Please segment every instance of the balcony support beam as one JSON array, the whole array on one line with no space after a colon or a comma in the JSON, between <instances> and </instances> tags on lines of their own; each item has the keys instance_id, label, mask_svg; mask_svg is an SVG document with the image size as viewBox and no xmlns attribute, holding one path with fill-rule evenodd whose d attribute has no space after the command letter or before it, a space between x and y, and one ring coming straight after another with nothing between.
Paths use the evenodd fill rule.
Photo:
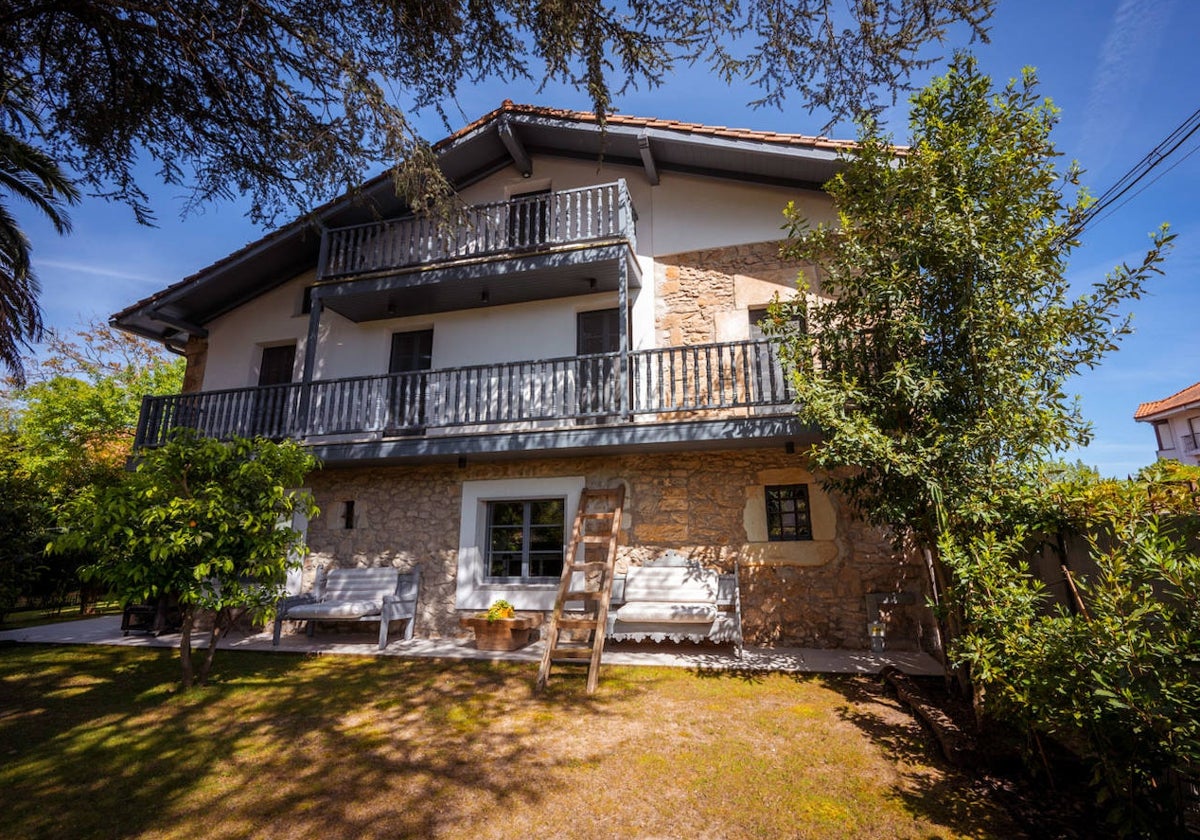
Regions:
<instances>
[{"instance_id":1,"label":"balcony support beam","mask_svg":"<svg viewBox=\"0 0 1200 840\"><path fill-rule=\"evenodd\" d=\"M310 425L312 389L311 385L315 371L317 345L319 340L320 320L324 307L322 287L313 287L311 298L311 305L305 347L302 374L302 386L299 403L298 425L301 437L307 437Z\"/></svg>"},{"instance_id":2,"label":"balcony support beam","mask_svg":"<svg viewBox=\"0 0 1200 840\"><path fill-rule=\"evenodd\" d=\"M647 179L652 186L657 186L660 182L660 178L655 160L650 145L650 138L647 132L641 132L638 137L638 145L639 151Z\"/></svg>"},{"instance_id":3,"label":"balcony support beam","mask_svg":"<svg viewBox=\"0 0 1200 840\"><path fill-rule=\"evenodd\" d=\"M153 309L150 313L154 319L175 329L190 336L201 338L208 338L208 330L201 326L186 320L179 318L168 313L161 309Z\"/></svg>"},{"instance_id":4,"label":"balcony support beam","mask_svg":"<svg viewBox=\"0 0 1200 840\"><path fill-rule=\"evenodd\" d=\"M617 381L619 390L617 404L619 415L626 420L631 420L632 416L629 395L629 385L630 323L628 280L629 274L626 261L622 258L618 263L618 305L619 313L618 336L619 341L618 374Z\"/></svg>"},{"instance_id":5,"label":"balcony support beam","mask_svg":"<svg viewBox=\"0 0 1200 840\"><path fill-rule=\"evenodd\" d=\"M502 118L497 127L499 137L512 159L514 164L522 176L526 178L530 177L532 173L532 160L508 118Z\"/></svg>"}]
</instances>

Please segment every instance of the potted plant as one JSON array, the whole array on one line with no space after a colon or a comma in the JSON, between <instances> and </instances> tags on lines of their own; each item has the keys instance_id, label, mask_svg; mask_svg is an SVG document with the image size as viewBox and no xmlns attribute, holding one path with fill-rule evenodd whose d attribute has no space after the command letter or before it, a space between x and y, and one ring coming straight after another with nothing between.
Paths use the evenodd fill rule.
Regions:
<instances>
[{"instance_id":1,"label":"potted plant","mask_svg":"<svg viewBox=\"0 0 1200 840\"><path fill-rule=\"evenodd\" d=\"M510 651L517 650L529 644L536 629L542 622L542 613L518 614L511 603L500 598L492 604L486 612L460 618L460 626L474 630L476 646L479 650Z\"/></svg>"}]
</instances>

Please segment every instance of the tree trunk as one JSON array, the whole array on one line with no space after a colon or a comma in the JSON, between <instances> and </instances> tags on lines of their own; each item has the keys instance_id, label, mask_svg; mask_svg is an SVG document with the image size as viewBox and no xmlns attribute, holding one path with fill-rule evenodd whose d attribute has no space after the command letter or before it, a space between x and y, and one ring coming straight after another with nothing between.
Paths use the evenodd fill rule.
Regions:
<instances>
[{"instance_id":1,"label":"tree trunk","mask_svg":"<svg viewBox=\"0 0 1200 840\"><path fill-rule=\"evenodd\" d=\"M962 622L957 606L945 597L949 587L947 576L936 546L922 546L931 575L931 582L934 588L936 603L943 608L939 611L943 617L938 619L939 631L942 635L944 659L947 665L947 681L954 680L964 697L973 696L971 682L965 669L958 667L949 667L949 649L954 640L962 635Z\"/></svg>"},{"instance_id":2,"label":"tree trunk","mask_svg":"<svg viewBox=\"0 0 1200 840\"><path fill-rule=\"evenodd\" d=\"M212 627L210 631L207 650L201 662L198 677L198 683L203 686L207 684L218 643L231 623L228 609L222 608L214 614Z\"/></svg>"},{"instance_id":3,"label":"tree trunk","mask_svg":"<svg viewBox=\"0 0 1200 840\"><path fill-rule=\"evenodd\" d=\"M194 620L194 606L191 604L181 605L181 628L180 651L181 673L181 687L185 690L190 689L194 682L194 674L192 656L191 634Z\"/></svg>"}]
</instances>

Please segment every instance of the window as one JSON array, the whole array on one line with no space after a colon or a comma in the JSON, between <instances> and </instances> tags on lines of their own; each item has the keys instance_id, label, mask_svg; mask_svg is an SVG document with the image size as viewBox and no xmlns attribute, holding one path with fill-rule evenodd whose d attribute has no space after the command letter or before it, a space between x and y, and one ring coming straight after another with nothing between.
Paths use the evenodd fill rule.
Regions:
<instances>
[{"instance_id":1,"label":"window","mask_svg":"<svg viewBox=\"0 0 1200 840\"><path fill-rule=\"evenodd\" d=\"M565 522L563 498L545 499L493 501L487 503L486 558L487 576L492 579L517 579L521 580L554 579L561 576L563 563Z\"/></svg>"},{"instance_id":2,"label":"window","mask_svg":"<svg viewBox=\"0 0 1200 840\"><path fill-rule=\"evenodd\" d=\"M1174 450L1174 445L1172 436L1168 421L1160 421L1153 424L1157 439L1158 447L1159 451Z\"/></svg>"},{"instance_id":3,"label":"window","mask_svg":"<svg viewBox=\"0 0 1200 840\"><path fill-rule=\"evenodd\" d=\"M766 327L772 320L769 307L748 309L749 329L749 339L754 340L761 340L768 337ZM801 333L806 332L806 320L803 315L797 315L795 322Z\"/></svg>"},{"instance_id":4,"label":"window","mask_svg":"<svg viewBox=\"0 0 1200 840\"><path fill-rule=\"evenodd\" d=\"M426 402L428 378L420 372L431 370L432 361L433 329L393 333L392 337L389 364L390 381L388 393L388 411L387 430L400 433L420 433L427 423L426 412Z\"/></svg>"},{"instance_id":5,"label":"window","mask_svg":"<svg viewBox=\"0 0 1200 840\"><path fill-rule=\"evenodd\" d=\"M804 484L766 486L765 491L768 537L769 541L796 541L813 539L810 513L808 487Z\"/></svg>"},{"instance_id":6,"label":"window","mask_svg":"<svg viewBox=\"0 0 1200 840\"><path fill-rule=\"evenodd\" d=\"M262 348L258 382L259 387L265 387L290 383L293 377L296 349L295 343Z\"/></svg>"},{"instance_id":7,"label":"window","mask_svg":"<svg viewBox=\"0 0 1200 840\"><path fill-rule=\"evenodd\" d=\"M491 573L489 551L491 537L492 505L508 502L521 502L521 523L525 521L524 500L556 500L562 504L555 524L573 522L586 479L581 474L549 477L464 480L461 486L461 506L455 584L455 608L459 610L486 610L496 599L507 599L519 610L549 611L553 608L560 575L559 565L548 569L551 576L542 578L494 577ZM568 533L565 526L556 538L556 544L544 550L553 552L551 560L558 555ZM534 524L537 518L530 515L530 524Z\"/></svg>"},{"instance_id":8,"label":"window","mask_svg":"<svg viewBox=\"0 0 1200 840\"><path fill-rule=\"evenodd\" d=\"M277 439L288 437L294 429L296 389L287 387L292 381L297 346L293 344L262 347L258 379L259 390L253 398L251 425L244 434Z\"/></svg>"}]
</instances>

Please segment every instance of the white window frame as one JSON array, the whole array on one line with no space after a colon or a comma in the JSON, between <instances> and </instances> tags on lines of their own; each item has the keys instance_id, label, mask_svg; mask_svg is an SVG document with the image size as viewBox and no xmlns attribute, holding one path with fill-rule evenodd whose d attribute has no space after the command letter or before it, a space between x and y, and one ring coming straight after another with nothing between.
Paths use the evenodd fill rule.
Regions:
<instances>
[{"instance_id":1,"label":"white window frame","mask_svg":"<svg viewBox=\"0 0 1200 840\"><path fill-rule=\"evenodd\" d=\"M1159 451L1171 451L1175 450L1174 434L1169 420L1162 420L1153 423Z\"/></svg>"},{"instance_id":2,"label":"white window frame","mask_svg":"<svg viewBox=\"0 0 1200 840\"><path fill-rule=\"evenodd\" d=\"M485 610L497 599L509 600L518 610L552 610L559 582L523 582L490 579L487 574L486 552L487 538L487 503L491 501L510 501L560 497L564 499L564 541L568 541L585 481L584 476L562 476L558 477L463 481L462 492L455 608L461 610ZM570 562L565 553L564 544L564 562Z\"/></svg>"}]
</instances>

